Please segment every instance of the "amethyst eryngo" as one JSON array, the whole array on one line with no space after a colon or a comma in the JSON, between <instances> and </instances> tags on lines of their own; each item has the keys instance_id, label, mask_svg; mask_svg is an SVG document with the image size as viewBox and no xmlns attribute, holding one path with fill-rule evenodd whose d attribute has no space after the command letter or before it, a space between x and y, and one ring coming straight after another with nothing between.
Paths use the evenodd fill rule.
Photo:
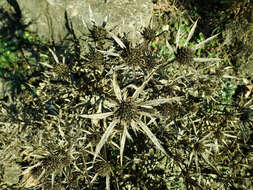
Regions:
<instances>
[{"instance_id":1,"label":"amethyst eryngo","mask_svg":"<svg viewBox=\"0 0 253 190\"><path fill-rule=\"evenodd\" d=\"M121 139L120 142L120 152L121 166L123 159L123 153L125 145L126 138L133 140L128 131L130 129L132 129L136 135L136 131L140 131L144 132L157 147L160 150L167 155L166 151L162 146L159 141L149 128L148 125L152 123L155 123L155 119L152 114L154 110L153 106L155 106L166 103L180 100L182 97L176 97L160 99L150 100L146 101L139 98L140 94L144 91L144 88L151 78L154 72L154 71L148 76L141 86L136 88L132 96L129 97L127 89L128 88L120 89L117 79L116 71L114 71L112 84L113 88L116 98L116 100L110 100L110 106L113 111L105 113L87 114L83 114L79 117L94 119L93 120L103 119L111 117L112 119L109 125L106 129L99 143L97 144L94 156L94 162L100 151L106 142L113 133L118 125L122 126L122 130L120 132ZM146 117L150 118L150 122L146 124L140 117Z\"/></svg>"},{"instance_id":2,"label":"amethyst eryngo","mask_svg":"<svg viewBox=\"0 0 253 190\"><path fill-rule=\"evenodd\" d=\"M187 38L182 46L179 43L181 35L180 26L179 27L176 38L176 48L175 50L171 47L169 43L167 44L170 50L175 56L176 61L177 61L182 64L189 64L193 62L212 62L219 61L222 59L218 58L195 58L194 55L195 51L204 46L204 45L212 40L218 36L220 34L213 35L215 36L210 37L203 41L197 44L193 47L188 47L189 42L193 35L197 25L197 21L196 21L190 31Z\"/></svg>"}]
</instances>

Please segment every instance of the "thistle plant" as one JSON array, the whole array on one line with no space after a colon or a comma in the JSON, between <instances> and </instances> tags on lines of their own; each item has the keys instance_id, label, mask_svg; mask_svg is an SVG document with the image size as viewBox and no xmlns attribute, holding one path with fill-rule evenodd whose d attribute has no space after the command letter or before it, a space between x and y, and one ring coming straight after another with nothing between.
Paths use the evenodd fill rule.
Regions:
<instances>
[{"instance_id":1,"label":"thistle plant","mask_svg":"<svg viewBox=\"0 0 253 190\"><path fill-rule=\"evenodd\" d=\"M120 161L122 166L123 160L123 155L125 144L126 138L132 140L132 138L127 130L132 129L135 133L140 130L145 133L156 146L160 150L165 154L167 154L162 146L159 141L151 131L148 126L149 122L148 124L142 121L141 116L147 116L153 124L155 119L150 112L153 108L155 106L165 103L180 100L180 97L176 97L164 99L160 99L145 101L138 98L144 90L144 88L153 75L153 73L150 74L142 84L141 86L137 88L131 97L128 96L127 88L121 90L117 81L117 74L114 70L113 77L113 89L116 97L116 101L111 101L110 103L112 107L113 111L105 113L90 114L82 114L79 116L83 118L98 119L104 119L112 116L112 120L108 127L105 131L99 143L97 144L94 156L94 162L100 151L102 147L103 147L107 140L113 132L115 127L118 125L122 125L123 129L120 133L121 137L120 144Z\"/></svg>"},{"instance_id":2,"label":"thistle plant","mask_svg":"<svg viewBox=\"0 0 253 190\"><path fill-rule=\"evenodd\" d=\"M211 153L210 149L209 151L207 147L212 147L213 145L208 142L208 137L212 134L210 133L200 139L193 138L192 141L192 150L190 154L189 162L188 163L188 167L191 163L194 156L196 158L194 158L197 171L200 171L199 162L199 157L203 158L205 162L207 162L210 166L216 170L217 170L213 164L209 161L208 156L213 154Z\"/></svg>"},{"instance_id":3,"label":"thistle plant","mask_svg":"<svg viewBox=\"0 0 253 190\"><path fill-rule=\"evenodd\" d=\"M96 179L100 176L101 177L105 177L106 179L106 190L110 190L110 181L111 175L114 176L115 176L112 168L113 167L111 163L101 156L98 156L98 157L91 167L89 167L89 169L93 169L95 170L95 174L91 181L91 184L95 183ZM95 154L92 152L88 152L93 155ZM117 185L117 189L119 189L118 184Z\"/></svg>"},{"instance_id":4,"label":"thistle plant","mask_svg":"<svg viewBox=\"0 0 253 190\"><path fill-rule=\"evenodd\" d=\"M182 41L181 31L180 29L181 25L179 25L179 26L176 37L176 44L175 51L169 43L167 45L170 51L175 57L176 61L180 62L179 63L188 65L194 62L217 62L222 60L218 58L198 58L194 57L194 55L195 51L201 48L207 43L211 41L216 38L219 34L217 34L208 38L205 40L197 44L193 47L189 47L189 42L191 39L194 33L197 26L197 22L199 21L196 21L193 25L186 39L185 39L183 44L180 44L181 39Z\"/></svg>"},{"instance_id":5,"label":"thistle plant","mask_svg":"<svg viewBox=\"0 0 253 190\"><path fill-rule=\"evenodd\" d=\"M238 85L242 81L240 77L233 77L233 66L218 58L219 54L211 54L208 49L217 50L213 45L220 45L215 42L207 48L202 48L209 42L219 37L217 34L197 44L191 41L196 30L198 21L194 22L189 32L182 31L184 27L180 22L179 27L158 34L159 28L144 27L142 34L143 40L139 42L128 41L127 34L114 34L106 28L107 17L100 26L94 19L90 8L91 25L85 39L89 47L78 46L80 37L75 36L73 27L68 27L73 38L75 49L71 45L63 50L58 47L38 48L46 59L39 59L37 64L29 63L29 69L39 71L35 75L24 82L18 77L15 81L22 82L22 93L17 93L17 97L1 96L0 108L0 189L79 189L195 189L250 189L253 180L252 167L253 160L252 149L252 112L252 94L245 85ZM152 49L151 42L156 43L156 40L167 40L167 46L157 46L157 50ZM234 84L226 98L230 101L224 101L224 89L230 82ZM211 56L204 58L200 53L204 51ZM244 88L233 91L237 85ZM206 64L199 64L199 62L213 62ZM162 56L169 51L173 54ZM246 85L250 84L249 78Z\"/></svg>"}]
</instances>

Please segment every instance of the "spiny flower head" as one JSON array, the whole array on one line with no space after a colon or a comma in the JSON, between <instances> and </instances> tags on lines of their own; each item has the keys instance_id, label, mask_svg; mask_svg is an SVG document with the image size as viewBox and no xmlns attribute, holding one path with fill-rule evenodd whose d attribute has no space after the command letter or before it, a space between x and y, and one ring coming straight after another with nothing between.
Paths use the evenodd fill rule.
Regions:
<instances>
[{"instance_id":1,"label":"spiny flower head","mask_svg":"<svg viewBox=\"0 0 253 190\"><path fill-rule=\"evenodd\" d=\"M121 135L120 150L121 166L123 159L123 153L125 145L126 138L133 140L128 131L130 127L135 133L138 131L143 131L158 148L160 150L166 155L168 155L158 140L149 128L148 125L150 125L142 121L141 116L150 118L150 123L154 123L154 119L150 111L154 110L153 106L158 106L159 104L163 104L169 102L176 101L180 99L180 97L166 98L162 99L158 99L146 101L138 99L139 95L144 91L144 88L150 80L155 71L151 72L141 86L136 89L132 96L128 96L127 88L121 90L118 84L116 70L113 74L113 79L112 83L114 92L117 100L111 100L110 103L111 106L114 111L109 112L105 113L99 113L90 115L84 114L80 115L80 117L94 119L104 119L108 117L112 116L112 122L109 124L96 148L94 156L94 161L107 140L113 133L117 125L120 125L124 128L120 131Z\"/></svg>"},{"instance_id":2,"label":"spiny flower head","mask_svg":"<svg viewBox=\"0 0 253 190\"><path fill-rule=\"evenodd\" d=\"M146 41L153 41L157 36L156 35L156 31L153 29L149 27L145 27L141 33L141 34Z\"/></svg>"},{"instance_id":3,"label":"spiny flower head","mask_svg":"<svg viewBox=\"0 0 253 190\"><path fill-rule=\"evenodd\" d=\"M95 40L93 41L98 41L106 39L107 35L107 32L105 28L101 26L97 26L94 24L90 30L89 28L89 30L91 34L91 37Z\"/></svg>"},{"instance_id":4,"label":"spiny flower head","mask_svg":"<svg viewBox=\"0 0 253 190\"><path fill-rule=\"evenodd\" d=\"M194 51L190 48L186 47L182 46L184 47L180 47L178 48L176 53L175 54L176 57L178 62L181 63L187 64L188 65L194 61Z\"/></svg>"},{"instance_id":5,"label":"spiny flower head","mask_svg":"<svg viewBox=\"0 0 253 190\"><path fill-rule=\"evenodd\" d=\"M219 61L222 59L216 58L195 58L194 55L195 51L200 48L202 48L205 44L209 42L218 36L218 34L214 35L215 36L210 37L203 41L195 45L193 48L189 47L188 46L189 42L193 35L197 25L197 21L196 21L191 29L185 42L183 45L180 45L179 43L181 35L180 26L179 27L176 38L176 50L175 50L168 44L170 51L174 54L176 61L177 61L182 64L189 64L193 62L212 62Z\"/></svg>"},{"instance_id":6,"label":"spiny flower head","mask_svg":"<svg viewBox=\"0 0 253 190\"><path fill-rule=\"evenodd\" d=\"M137 107L132 103L134 102L128 101L122 101L119 105L119 107L115 113L116 115L116 117L120 118L122 120L127 121L131 120L135 118L137 113Z\"/></svg>"}]
</instances>

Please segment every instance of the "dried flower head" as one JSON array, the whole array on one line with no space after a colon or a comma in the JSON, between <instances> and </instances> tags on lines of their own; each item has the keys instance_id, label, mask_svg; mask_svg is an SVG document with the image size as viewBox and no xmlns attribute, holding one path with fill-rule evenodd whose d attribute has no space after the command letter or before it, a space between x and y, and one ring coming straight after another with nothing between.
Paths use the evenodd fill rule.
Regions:
<instances>
[{"instance_id":1,"label":"dried flower head","mask_svg":"<svg viewBox=\"0 0 253 190\"><path fill-rule=\"evenodd\" d=\"M142 30L141 34L146 41L151 41L155 40L156 36L156 31L153 29L149 27L144 27L143 32Z\"/></svg>"},{"instance_id":2,"label":"dried flower head","mask_svg":"<svg viewBox=\"0 0 253 190\"><path fill-rule=\"evenodd\" d=\"M150 122L153 123L154 119L151 113L154 108L151 106L156 106L161 104L174 101L179 100L179 97L170 98L164 99L159 99L147 101L139 100L137 99L150 79L152 77L153 73L150 74L140 87L137 88L131 97L128 96L127 88L121 90L117 81L117 75L114 71L113 78L113 88L117 101L110 100L110 104L114 110L114 111L106 113L92 114L93 115L83 114L79 117L94 119L103 119L108 117L113 116L112 121L107 128L102 137L96 148L94 159L95 160L104 144L113 132L117 124L123 125L123 130L121 130L120 150L121 164L122 165L123 158L123 154L126 138L132 139L128 131L130 127L135 133L140 130L144 132L157 147L165 154L167 154L166 152L159 142L159 141L144 122L141 120L141 116L150 118Z\"/></svg>"},{"instance_id":3,"label":"dried flower head","mask_svg":"<svg viewBox=\"0 0 253 190\"><path fill-rule=\"evenodd\" d=\"M54 70L58 76L59 78L63 79L67 79L69 72L70 72L68 66L65 64L61 63L56 65Z\"/></svg>"},{"instance_id":4,"label":"dried flower head","mask_svg":"<svg viewBox=\"0 0 253 190\"><path fill-rule=\"evenodd\" d=\"M53 69L53 70L57 76L57 78L63 80L67 80L70 72L70 70L68 66L68 65L65 64L65 56L62 60L62 61L61 63L57 56L55 52L51 49L49 47L49 50L53 57L56 63L55 67L53 67L50 65L48 65L48 67Z\"/></svg>"},{"instance_id":5,"label":"dried flower head","mask_svg":"<svg viewBox=\"0 0 253 190\"><path fill-rule=\"evenodd\" d=\"M119 106L115 113L115 116L119 118L120 120L129 121L135 118L137 113L137 107L132 103L134 102L128 101L122 101Z\"/></svg>"},{"instance_id":6,"label":"dried flower head","mask_svg":"<svg viewBox=\"0 0 253 190\"><path fill-rule=\"evenodd\" d=\"M184 64L188 64L194 61L197 62L202 62L219 61L222 59L216 58L194 58L194 53L197 49L202 48L205 44L209 42L218 36L218 34L214 35L215 36L210 37L196 45L193 48L187 47L189 42L193 35L197 25L197 21L196 21L191 29L185 42L183 45L180 45L179 43L181 35L180 26L179 27L176 38L176 50L174 51L172 47L168 44L170 50L175 56L175 58L179 63Z\"/></svg>"},{"instance_id":7,"label":"dried flower head","mask_svg":"<svg viewBox=\"0 0 253 190\"><path fill-rule=\"evenodd\" d=\"M130 46L129 48L124 50L121 56L122 56L123 60L124 60L125 64L133 68L135 68L144 64L145 61L144 58L145 55L143 50L142 47L132 47Z\"/></svg>"},{"instance_id":8,"label":"dried flower head","mask_svg":"<svg viewBox=\"0 0 253 190\"><path fill-rule=\"evenodd\" d=\"M176 51L175 55L177 59L176 59L179 63L183 63L188 65L192 63L194 60L194 51L191 49L187 47L180 47L177 49L177 53Z\"/></svg>"},{"instance_id":9,"label":"dried flower head","mask_svg":"<svg viewBox=\"0 0 253 190\"><path fill-rule=\"evenodd\" d=\"M199 137L195 138L195 137L191 140L193 140L192 149L192 153L191 151L189 160L188 165L190 165L192 160L193 156L195 157L195 164L197 171L200 171L199 162L200 164L200 158L201 158L210 166L216 170L217 170L215 166L211 163L208 157L211 153L212 154L208 148L206 147L211 147L214 145L210 143L209 142L208 137L210 137L212 133L212 131L205 136L200 139ZM198 132L196 132L194 133L197 135Z\"/></svg>"},{"instance_id":10,"label":"dried flower head","mask_svg":"<svg viewBox=\"0 0 253 190\"><path fill-rule=\"evenodd\" d=\"M94 24L93 24L91 29L89 29L91 35L90 36L95 42L100 41L106 39L107 35L107 32L105 28L101 26L97 26Z\"/></svg>"}]
</instances>

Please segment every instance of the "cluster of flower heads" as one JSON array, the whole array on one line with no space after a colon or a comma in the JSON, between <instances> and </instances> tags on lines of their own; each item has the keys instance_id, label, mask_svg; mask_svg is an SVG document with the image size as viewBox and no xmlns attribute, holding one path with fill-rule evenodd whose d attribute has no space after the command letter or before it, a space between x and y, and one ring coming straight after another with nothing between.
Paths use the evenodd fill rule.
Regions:
<instances>
[{"instance_id":1,"label":"cluster of flower heads","mask_svg":"<svg viewBox=\"0 0 253 190\"><path fill-rule=\"evenodd\" d=\"M201 58L195 57L195 52L218 35L215 35L192 47L190 41L197 26L195 21L183 44L180 44L185 35L181 34L180 27L175 38L175 48L172 41L167 41L166 46L171 56L159 54L152 49L151 43L158 37L166 34L158 35L154 29L147 27L142 31L143 41L133 46L126 35L116 35L106 29L106 25L98 26L94 23L90 29L87 41L90 45L89 52L76 53L77 42L63 51L55 49L49 49L51 59L49 63L41 62L42 72L43 77L39 79L38 85L27 84L32 90L28 91L1 103L0 138L1 153L0 160L7 163L0 166L4 171L0 177L7 183L0 183L2 187L13 186L19 188L64 189L96 189L100 188L111 189L169 189L179 187L183 189L211 189L246 188L252 186L252 127L252 101L245 100L244 94L238 92L232 103L225 103L220 94L225 83L223 78L233 78L224 72L230 69L219 64L220 58ZM10 179L14 172L19 178Z\"/></svg>"}]
</instances>

